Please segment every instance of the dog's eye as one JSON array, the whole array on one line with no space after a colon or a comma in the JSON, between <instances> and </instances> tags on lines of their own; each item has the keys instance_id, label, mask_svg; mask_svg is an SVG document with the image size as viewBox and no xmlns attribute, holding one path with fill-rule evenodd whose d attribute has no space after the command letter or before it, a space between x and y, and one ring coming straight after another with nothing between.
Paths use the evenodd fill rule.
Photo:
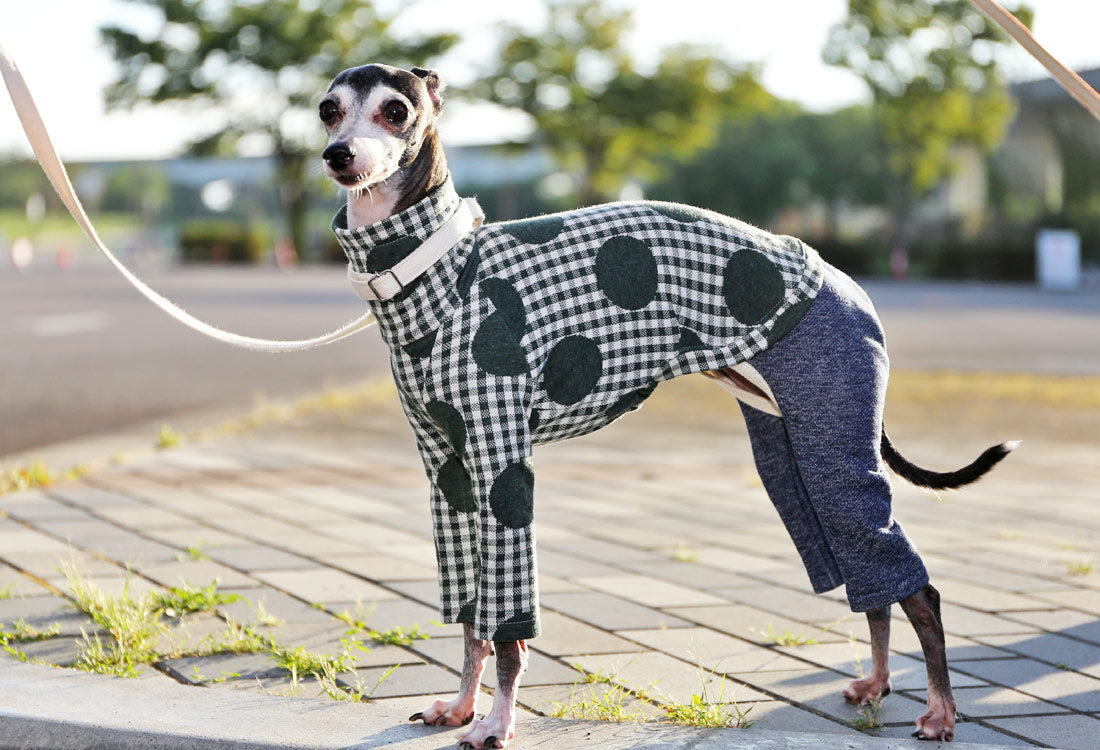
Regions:
<instances>
[{"instance_id":1,"label":"dog's eye","mask_svg":"<svg viewBox=\"0 0 1100 750\"><path fill-rule=\"evenodd\" d=\"M338 113L338 109L335 103L329 100L327 100L320 103L319 108L319 115L322 122L327 123L334 119Z\"/></svg>"},{"instance_id":2,"label":"dog's eye","mask_svg":"<svg viewBox=\"0 0 1100 750\"><path fill-rule=\"evenodd\" d=\"M408 111L406 105L399 101L395 100L386 104L383 111L384 118L392 124L397 125L403 123L407 119Z\"/></svg>"}]
</instances>

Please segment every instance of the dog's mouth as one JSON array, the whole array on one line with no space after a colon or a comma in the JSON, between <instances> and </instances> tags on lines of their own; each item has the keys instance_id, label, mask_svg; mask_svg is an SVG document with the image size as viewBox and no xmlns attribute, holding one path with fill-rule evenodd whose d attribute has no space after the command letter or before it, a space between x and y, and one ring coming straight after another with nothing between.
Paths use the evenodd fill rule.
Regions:
<instances>
[{"instance_id":1,"label":"dog's mouth","mask_svg":"<svg viewBox=\"0 0 1100 750\"><path fill-rule=\"evenodd\" d=\"M348 189L362 189L368 187L371 183L369 174L365 172L361 172L356 174L334 174L332 178L342 186Z\"/></svg>"}]
</instances>

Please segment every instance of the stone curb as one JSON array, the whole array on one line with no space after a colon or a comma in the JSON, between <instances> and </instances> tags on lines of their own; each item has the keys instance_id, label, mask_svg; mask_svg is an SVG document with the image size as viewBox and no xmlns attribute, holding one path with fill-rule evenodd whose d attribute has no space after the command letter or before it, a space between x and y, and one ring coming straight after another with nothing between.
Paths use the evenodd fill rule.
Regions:
<instances>
[{"instance_id":1,"label":"stone curb","mask_svg":"<svg viewBox=\"0 0 1100 750\"><path fill-rule=\"evenodd\" d=\"M408 722L405 712L392 705L336 703L191 687L156 679L127 680L16 662L0 671L0 750L81 750L88 748L148 750L158 748L240 750L324 748L393 748L397 750L436 750L455 744L459 730L434 728ZM762 730L709 730L677 727L536 718L519 720L519 737L510 747L526 748L596 747L606 749L714 750L744 748L775 750L897 750L912 748L928 750L939 745L920 741ZM951 744L969 750L1007 750L1005 745Z\"/></svg>"}]
</instances>

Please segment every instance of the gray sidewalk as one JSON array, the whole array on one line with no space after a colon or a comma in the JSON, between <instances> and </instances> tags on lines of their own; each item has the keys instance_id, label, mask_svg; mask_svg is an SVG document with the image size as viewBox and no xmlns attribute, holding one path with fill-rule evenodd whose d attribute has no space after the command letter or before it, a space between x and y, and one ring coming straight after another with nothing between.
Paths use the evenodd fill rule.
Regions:
<instances>
[{"instance_id":1,"label":"gray sidewalk","mask_svg":"<svg viewBox=\"0 0 1100 750\"><path fill-rule=\"evenodd\" d=\"M137 593L187 583L200 588L214 581L245 599L189 616L162 658L136 681L37 669L0 654L0 725L22 728L7 746L36 747L31 739L50 722L98 737L75 705L102 703L102 730L143 740L141 716L131 716L131 730L111 730L112 705L145 699L151 713L185 705L160 740L165 747L218 738L221 715L226 746L441 747L458 735L400 721L456 689L462 646L457 626L436 626L435 564L422 467L392 390L384 388L367 408L328 408L284 422L130 458L72 482L0 497L0 624L24 635L9 645L32 661L64 665L79 658L82 632L97 626L62 597L70 588L59 566L71 558L97 587L109 591ZM598 434L536 450L538 550L545 633L532 642L532 661L519 696L523 709L516 747L591 745L603 747L929 747L907 738L922 708L924 677L919 646L903 618L894 622L893 693L882 705L879 730L860 732L852 725L860 712L844 703L840 690L869 662L866 624L849 612L840 595L812 596L794 550L753 472L746 436L735 403L699 377L665 384L644 409ZM899 485L895 511L920 548L945 599L944 617L961 719L957 743L1097 748L1100 731L1100 578L1100 472L1089 445L1039 441L1026 444L1004 467L972 490L939 498ZM539 717L609 690L604 678L650 697L625 701L651 717L662 713L656 703L687 703L705 687L707 699L732 704L754 725L713 734L666 725L567 724ZM332 703L313 680L296 681L264 652L193 656L204 637L223 631L228 616L290 648L337 656L356 637L371 649L349 651L355 672L340 674L338 684L373 691L368 704ZM936 434L900 428L894 442L917 463L949 467L962 463L984 445L952 437L948 424ZM247 715L269 731L282 709L287 717L279 745L243 731ZM369 633L414 634L413 625L431 638L380 646ZM337 728L314 744L289 729L298 725ZM32 699L56 693L74 701Z\"/></svg>"}]
</instances>

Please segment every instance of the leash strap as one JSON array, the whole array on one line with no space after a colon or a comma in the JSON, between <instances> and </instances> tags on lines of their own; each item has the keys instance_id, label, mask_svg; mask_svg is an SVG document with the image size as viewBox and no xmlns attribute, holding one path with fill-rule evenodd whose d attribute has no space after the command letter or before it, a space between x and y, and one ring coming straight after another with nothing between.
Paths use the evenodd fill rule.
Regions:
<instances>
[{"instance_id":1,"label":"leash strap","mask_svg":"<svg viewBox=\"0 0 1100 750\"><path fill-rule=\"evenodd\" d=\"M1078 75L1048 52L1018 18L994 0L971 0L973 4L1023 47L1045 67L1064 89L1095 117L1100 121L1100 94Z\"/></svg>"},{"instance_id":2,"label":"leash strap","mask_svg":"<svg viewBox=\"0 0 1100 750\"><path fill-rule=\"evenodd\" d=\"M413 252L390 269L374 274L357 272L349 265L348 278L359 297L366 301L386 301L394 298L409 284L429 269L463 238L484 221L484 213L475 198L464 198L452 216L429 237Z\"/></svg>"},{"instance_id":3,"label":"leash strap","mask_svg":"<svg viewBox=\"0 0 1100 750\"><path fill-rule=\"evenodd\" d=\"M76 195L64 166L57 154L27 85L13 58L0 45L0 68L8 91L35 155L51 183L69 212L96 246L110 262L133 286L158 307L180 322L197 331L224 343L251 350L275 353L301 351L340 340L374 324L374 316L370 312L334 331L315 338L291 341L271 340L245 336L222 330L196 318L149 287L132 273L102 242Z\"/></svg>"}]
</instances>

